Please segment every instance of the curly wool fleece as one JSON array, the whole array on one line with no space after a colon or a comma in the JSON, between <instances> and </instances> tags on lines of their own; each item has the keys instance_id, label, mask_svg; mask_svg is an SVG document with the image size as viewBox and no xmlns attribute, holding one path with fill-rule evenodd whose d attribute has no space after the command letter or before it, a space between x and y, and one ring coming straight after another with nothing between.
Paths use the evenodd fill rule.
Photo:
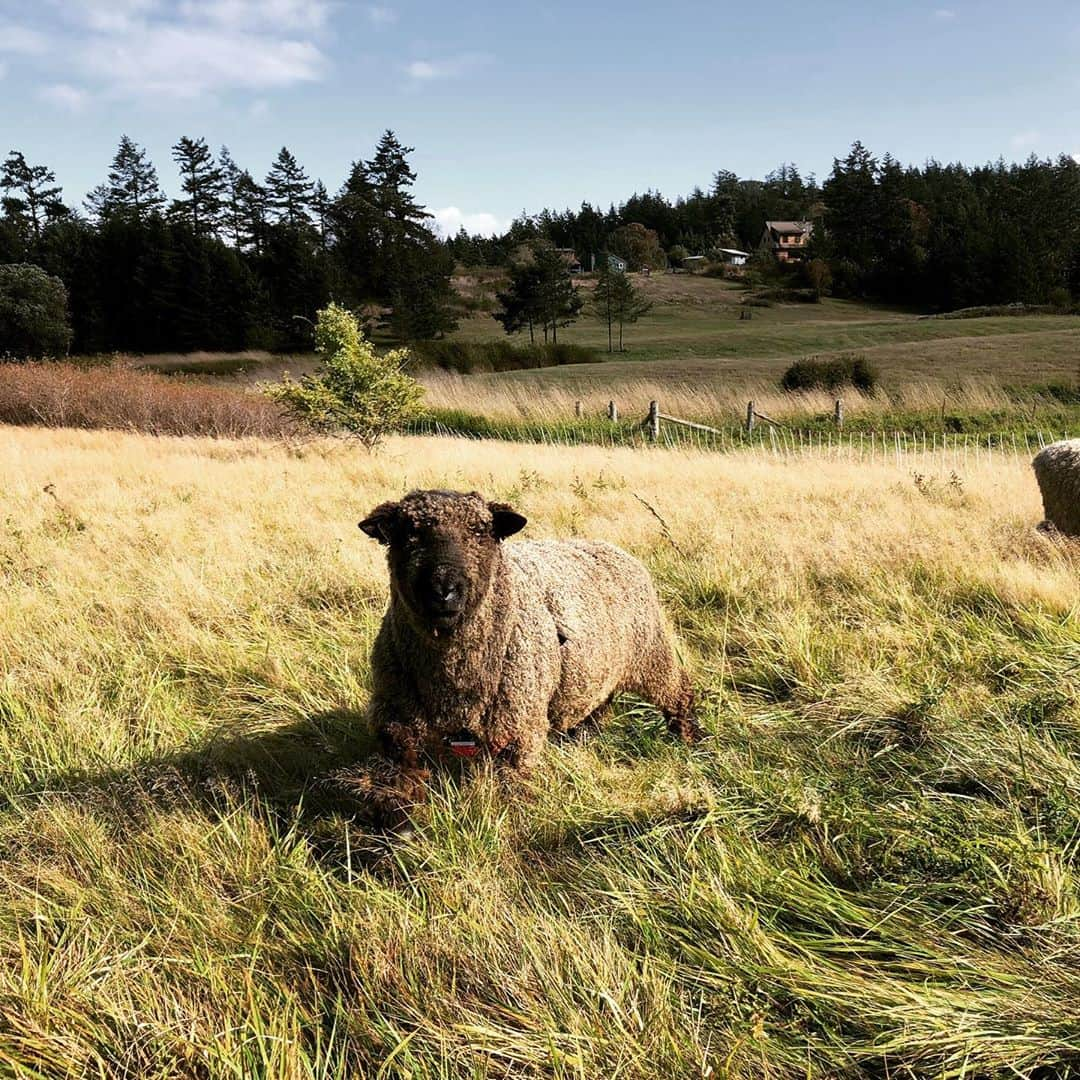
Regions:
<instances>
[{"instance_id":1,"label":"curly wool fleece","mask_svg":"<svg viewBox=\"0 0 1080 1080\"><path fill-rule=\"evenodd\" d=\"M480 586L475 604L452 634L441 637L430 634L405 604L391 570L391 601L372 653L374 689L370 710L372 722L394 760L415 765L421 755L442 756L449 738L464 732L485 752L518 767L530 766L540 753L550 730L570 731L622 691L638 694L663 710L672 731L688 741L697 733L692 717L693 696L688 676L680 668L650 575L641 563L610 543L583 540L503 542L493 540L495 512L509 512L522 526L524 519L474 493L414 492L397 504L386 504L413 525L435 526L463 539L466 571ZM393 569L395 555L392 540L389 561Z\"/></svg>"},{"instance_id":2,"label":"curly wool fleece","mask_svg":"<svg viewBox=\"0 0 1080 1080\"><path fill-rule=\"evenodd\" d=\"M1033 466L1042 497L1045 517L1055 528L1066 535L1080 536L1080 438L1054 443L1044 448L1033 460Z\"/></svg>"}]
</instances>

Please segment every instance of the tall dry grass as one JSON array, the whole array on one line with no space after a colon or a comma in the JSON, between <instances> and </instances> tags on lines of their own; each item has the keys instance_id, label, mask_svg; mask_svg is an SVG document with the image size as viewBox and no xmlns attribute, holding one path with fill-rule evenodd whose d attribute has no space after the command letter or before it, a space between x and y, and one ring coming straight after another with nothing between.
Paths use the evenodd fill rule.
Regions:
<instances>
[{"instance_id":1,"label":"tall dry grass","mask_svg":"<svg viewBox=\"0 0 1080 1080\"><path fill-rule=\"evenodd\" d=\"M1080 829L1080 556L1034 532L1040 508L1026 459L972 460L962 473L911 456L901 463L395 439L377 457L333 443L233 442L10 428L0 437L0 588L0 1071L15 1077L686 1077L1067 1075L1080 1064L1077 839ZM707 740L693 750L672 744L649 709L622 701L592 741L552 743L534 777L508 786L481 769L471 781L442 776L408 840L373 835L322 779L366 755L367 657L387 594L381 553L354 525L371 505L414 486L476 487L529 515L528 536L596 536L623 544L650 564L701 688Z\"/></svg>"},{"instance_id":2,"label":"tall dry grass","mask_svg":"<svg viewBox=\"0 0 1080 1080\"><path fill-rule=\"evenodd\" d=\"M446 373L425 373L421 379L428 388L427 401L432 407L477 413L494 419L536 422L563 422L574 417L577 401L587 415L600 415L614 399L623 415L646 415L651 400L660 401L662 411L690 420L735 423L745 416L747 402L752 400L759 412L787 421L832 411L836 397L842 397L848 417L875 417L898 412L934 414L944 409L971 413L1017 410L1018 398L992 379L972 378L953 383L930 380L915 380L865 395L850 389L839 392L784 392L772 381L734 378L723 384L699 381L598 376L593 382L578 372L576 385L563 387L555 380L541 384L497 376L463 376ZM1032 401L1025 401L1024 407L1030 410Z\"/></svg>"}]
</instances>

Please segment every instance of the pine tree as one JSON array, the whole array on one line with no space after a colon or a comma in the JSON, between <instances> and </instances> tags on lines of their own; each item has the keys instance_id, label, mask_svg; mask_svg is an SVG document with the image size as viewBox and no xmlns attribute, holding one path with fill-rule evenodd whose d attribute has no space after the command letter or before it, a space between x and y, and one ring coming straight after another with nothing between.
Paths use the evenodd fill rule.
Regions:
<instances>
[{"instance_id":1,"label":"pine tree","mask_svg":"<svg viewBox=\"0 0 1080 1080\"><path fill-rule=\"evenodd\" d=\"M44 165L30 166L21 152L12 150L0 170L0 186L6 193L1 203L6 215L18 224L28 226L33 243L39 243L43 226L49 221L62 216L67 212L60 198L62 188L55 184L55 174Z\"/></svg>"},{"instance_id":2,"label":"pine tree","mask_svg":"<svg viewBox=\"0 0 1080 1080\"><path fill-rule=\"evenodd\" d=\"M139 223L161 212L166 200L159 186L156 170L147 157L146 152L124 134L114 157L106 184L99 185L89 195L86 205L99 220L104 221L114 218L123 218Z\"/></svg>"},{"instance_id":3,"label":"pine tree","mask_svg":"<svg viewBox=\"0 0 1080 1080\"><path fill-rule=\"evenodd\" d=\"M328 225L336 255L344 270L353 301L358 302L378 295L379 262L381 237L375 191L365 161L355 161L343 186L327 209Z\"/></svg>"},{"instance_id":4,"label":"pine tree","mask_svg":"<svg viewBox=\"0 0 1080 1080\"><path fill-rule=\"evenodd\" d=\"M252 250L257 254L261 254L267 223L268 197L267 190L257 183L248 171L244 170L236 180L237 233L241 250Z\"/></svg>"},{"instance_id":5,"label":"pine tree","mask_svg":"<svg viewBox=\"0 0 1080 1080\"><path fill-rule=\"evenodd\" d=\"M613 290L613 303L614 315L619 327L619 352L624 350L623 340L624 326L635 322L653 306L640 290L634 287L627 274L616 271L614 275Z\"/></svg>"},{"instance_id":6,"label":"pine tree","mask_svg":"<svg viewBox=\"0 0 1080 1080\"><path fill-rule=\"evenodd\" d=\"M225 191L225 177L222 169L215 162L204 138L194 140L184 136L172 147L173 159L180 169L182 190L187 197L173 202L170 213L177 219L186 222L198 236L214 234L219 227Z\"/></svg>"},{"instance_id":7,"label":"pine tree","mask_svg":"<svg viewBox=\"0 0 1080 1080\"><path fill-rule=\"evenodd\" d=\"M227 147L223 145L218 156L223 182L222 211L222 228L234 247L239 251L243 246L243 220L239 188L242 172L232 157Z\"/></svg>"},{"instance_id":8,"label":"pine tree","mask_svg":"<svg viewBox=\"0 0 1080 1080\"><path fill-rule=\"evenodd\" d=\"M294 229L312 225L310 211L313 195L312 183L294 156L287 148L283 146L266 178L267 206L276 213L278 222Z\"/></svg>"},{"instance_id":9,"label":"pine tree","mask_svg":"<svg viewBox=\"0 0 1080 1080\"><path fill-rule=\"evenodd\" d=\"M607 255L602 255L595 288L590 301L590 311L606 325L608 341L608 353L613 352L613 330L616 320L616 305L615 298L616 286L615 277L620 273L611 267Z\"/></svg>"},{"instance_id":10,"label":"pine tree","mask_svg":"<svg viewBox=\"0 0 1080 1080\"><path fill-rule=\"evenodd\" d=\"M575 320L583 305L583 301L574 284L565 259L551 244L543 243L535 245L535 260L539 275L539 300L541 316L544 328L545 342L550 328L552 344L557 344L557 329L568 325Z\"/></svg>"},{"instance_id":11,"label":"pine tree","mask_svg":"<svg viewBox=\"0 0 1080 1080\"><path fill-rule=\"evenodd\" d=\"M315 182L312 195L311 204L316 229L318 234L320 247L325 248L327 239L329 207L329 198L326 188L321 179Z\"/></svg>"}]
</instances>

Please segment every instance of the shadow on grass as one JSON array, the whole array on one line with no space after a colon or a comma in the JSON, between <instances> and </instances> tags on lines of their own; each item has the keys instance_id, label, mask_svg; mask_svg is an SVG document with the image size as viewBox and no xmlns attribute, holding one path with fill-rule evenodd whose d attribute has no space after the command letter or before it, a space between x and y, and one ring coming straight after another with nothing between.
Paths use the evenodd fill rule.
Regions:
<instances>
[{"instance_id":1,"label":"shadow on grass","mask_svg":"<svg viewBox=\"0 0 1080 1080\"><path fill-rule=\"evenodd\" d=\"M239 732L222 730L198 746L122 768L53 774L45 783L8 796L7 803L22 807L52 801L72 803L115 818L136 818L155 810L197 807L215 816L230 811L247 798L254 809L286 823L362 815L364 809L339 776L360 768L378 751L363 712L335 709L280 726L252 727Z\"/></svg>"}]
</instances>

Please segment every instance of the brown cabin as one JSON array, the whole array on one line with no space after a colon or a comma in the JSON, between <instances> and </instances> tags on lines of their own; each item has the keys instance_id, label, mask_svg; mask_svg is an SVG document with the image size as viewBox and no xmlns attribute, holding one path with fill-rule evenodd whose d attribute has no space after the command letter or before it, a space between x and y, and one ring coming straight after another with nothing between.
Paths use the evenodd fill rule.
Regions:
<instances>
[{"instance_id":1,"label":"brown cabin","mask_svg":"<svg viewBox=\"0 0 1080 1080\"><path fill-rule=\"evenodd\" d=\"M769 248L778 260L784 262L802 259L805 254L806 248L813 233L813 224L808 221L766 221L761 243Z\"/></svg>"}]
</instances>

